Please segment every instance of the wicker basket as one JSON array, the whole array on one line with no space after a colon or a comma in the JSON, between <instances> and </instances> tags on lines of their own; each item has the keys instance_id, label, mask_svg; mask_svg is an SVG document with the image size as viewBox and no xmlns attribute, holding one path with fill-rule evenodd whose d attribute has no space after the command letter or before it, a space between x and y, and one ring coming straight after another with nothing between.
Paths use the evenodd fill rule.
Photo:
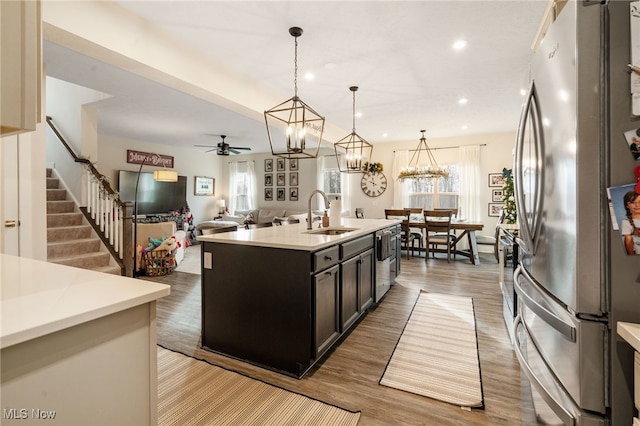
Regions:
<instances>
[{"instance_id":1,"label":"wicker basket","mask_svg":"<svg viewBox=\"0 0 640 426\"><path fill-rule=\"evenodd\" d=\"M176 266L175 254L175 250L171 251L161 250L153 250L144 253L144 262L145 274L148 276L163 276L172 273Z\"/></svg>"}]
</instances>

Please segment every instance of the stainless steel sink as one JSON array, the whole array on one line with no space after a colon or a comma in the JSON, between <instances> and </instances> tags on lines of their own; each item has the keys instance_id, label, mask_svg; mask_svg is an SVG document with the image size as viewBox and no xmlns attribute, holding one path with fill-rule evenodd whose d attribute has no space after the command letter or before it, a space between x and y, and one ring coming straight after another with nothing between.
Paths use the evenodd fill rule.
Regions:
<instances>
[{"instance_id":1,"label":"stainless steel sink","mask_svg":"<svg viewBox=\"0 0 640 426\"><path fill-rule=\"evenodd\" d=\"M354 231L359 229L356 228L324 228L320 229L307 231L305 233L311 234L328 235L338 235Z\"/></svg>"}]
</instances>

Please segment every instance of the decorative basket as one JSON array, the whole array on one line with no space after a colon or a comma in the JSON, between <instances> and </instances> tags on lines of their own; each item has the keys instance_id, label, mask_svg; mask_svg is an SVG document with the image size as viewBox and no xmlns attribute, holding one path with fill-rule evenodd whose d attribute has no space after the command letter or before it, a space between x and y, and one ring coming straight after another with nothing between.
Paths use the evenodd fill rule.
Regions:
<instances>
[{"instance_id":1,"label":"decorative basket","mask_svg":"<svg viewBox=\"0 0 640 426\"><path fill-rule=\"evenodd\" d=\"M176 266L175 251L157 250L154 250L145 252L143 256L145 268L145 274L148 276L161 276L169 274L173 272Z\"/></svg>"}]
</instances>

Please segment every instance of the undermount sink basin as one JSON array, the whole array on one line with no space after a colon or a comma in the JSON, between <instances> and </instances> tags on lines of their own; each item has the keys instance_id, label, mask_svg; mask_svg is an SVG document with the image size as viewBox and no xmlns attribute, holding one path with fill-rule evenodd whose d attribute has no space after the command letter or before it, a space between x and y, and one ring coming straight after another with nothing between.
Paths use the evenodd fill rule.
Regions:
<instances>
[{"instance_id":1,"label":"undermount sink basin","mask_svg":"<svg viewBox=\"0 0 640 426\"><path fill-rule=\"evenodd\" d=\"M330 235L338 235L354 231L359 229L356 228L322 228L324 229L311 230L304 232L309 234Z\"/></svg>"}]
</instances>

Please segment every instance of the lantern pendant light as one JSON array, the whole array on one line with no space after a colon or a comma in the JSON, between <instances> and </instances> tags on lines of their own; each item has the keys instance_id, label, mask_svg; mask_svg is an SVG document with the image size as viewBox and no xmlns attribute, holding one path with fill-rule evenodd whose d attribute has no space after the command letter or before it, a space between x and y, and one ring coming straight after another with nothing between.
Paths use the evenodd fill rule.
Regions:
<instances>
[{"instance_id":1,"label":"lantern pendant light","mask_svg":"<svg viewBox=\"0 0 640 426\"><path fill-rule=\"evenodd\" d=\"M297 78L298 63L297 58L298 37L302 36L303 30L298 27L293 27L288 30L295 40L294 75L294 96L288 100L264 112L265 121L272 154L279 157L300 159L317 157L321 143L325 119L298 97Z\"/></svg>"},{"instance_id":2,"label":"lantern pendant light","mask_svg":"<svg viewBox=\"0 0 640 426\"><path fill-rule=\"evenodd\" d=\"M359 88L356 86L352 86L348 89L353 93L353 124L351 133L339 141L334 144L334 147L340 172L347 173L366 173L362 165L371 161L373 146L368 142L356 133L355 124L355 93Z\"/></svg>"}]
</instances>

